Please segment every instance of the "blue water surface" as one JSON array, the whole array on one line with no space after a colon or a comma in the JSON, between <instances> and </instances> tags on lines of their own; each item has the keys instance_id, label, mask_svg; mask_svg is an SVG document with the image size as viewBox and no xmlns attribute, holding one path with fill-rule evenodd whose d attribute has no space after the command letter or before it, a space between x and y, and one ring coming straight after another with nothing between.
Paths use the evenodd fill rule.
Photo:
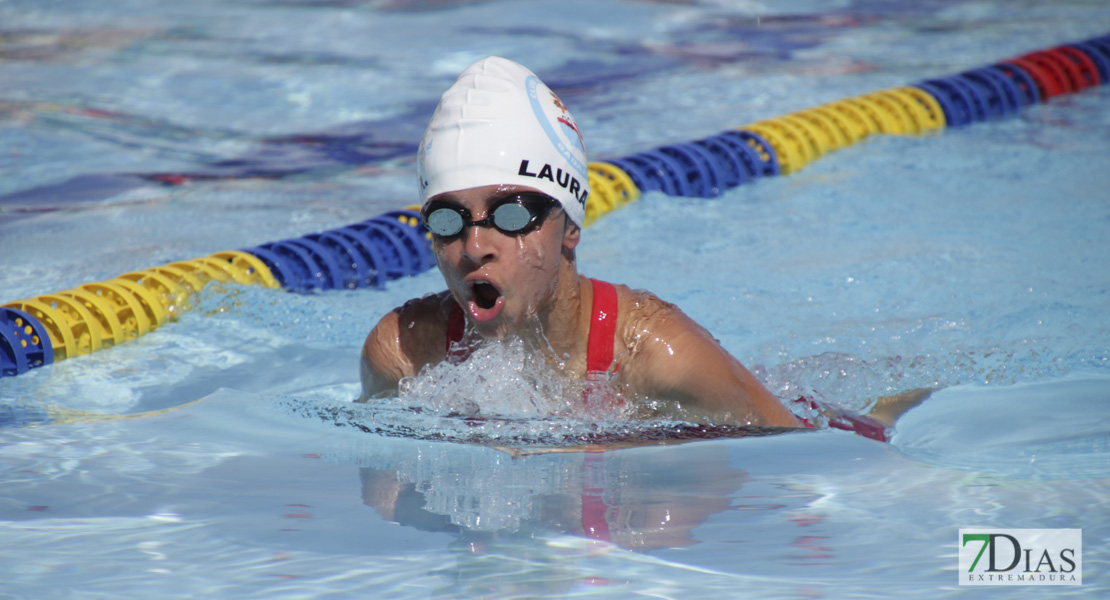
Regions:
<instances>
[{"instance_id":1,"label":"blue water surface","mask_svg":"<svg viewBox=\"0 0 1110 600\"><path fill-rule=\"evenodd\" d=\"M367 332L391 307L444 287L436 271L392 282L385 289L295 294L261 288L211 287L174 321L135 341L0 381L0 589L0 598L389 598L522 597L783 598L1105 596L1110 482L1110 203L1110 91L1104 86L1026 109L1020 116L922 137L876 136L811 163L798 173L737 188L711 199L647 195L586 228L578 255L581 273L655 292L693 316L784 400L804 395L860 411L880 396L925 387L938 391L904 417L886 445L836 430L622 448L600 453L533 453L578 424L543 417L472 423L391 401L356 407L358 351ZM623 156L843 98L946 74L1110 32L1110 11L1092 2L669 2L143 1L100 3L5 0L0 9L0 303L31 297L157 265L344 226L414 202L414 149L440 93L472 61L494 53L523 62L548 82L573 109L592 159ZM1084 585L1041 590L959 587L957 531L967 527L1083 529Z\"/></svg>"}]
</instances>

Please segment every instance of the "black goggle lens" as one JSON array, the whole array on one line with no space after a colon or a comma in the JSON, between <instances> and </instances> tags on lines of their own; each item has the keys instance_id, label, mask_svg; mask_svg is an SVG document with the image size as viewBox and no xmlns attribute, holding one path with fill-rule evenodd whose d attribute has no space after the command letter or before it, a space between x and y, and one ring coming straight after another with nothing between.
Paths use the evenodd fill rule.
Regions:
<instances>
[{"instance_id":1,"label":"black goggle lens","mask_svg":"<svg viewBox=\"0 0 1110 600\"><path fill-rule=\"evenodd\" d=\"M457 235L467 226L493 226L504 234L511 235L526 233L541 222L558 201L542 194L523 194L508 198L493 207L488 218L480 221L470 221L470 213L464 208L449 203L429 205L424 212L425 227L436 236L448 238Z\"/></svg>"},{"instance_id":2,"label":"black goggle lens","mask_svg":"<svg viewBox=\"0 0 1110 600\"><path fill-rule=\"evenodd\" d=\"M464 223L464 217L457 211L444 207L440 207L429 212L424 219L426 228L434 234L440 236L447 236L454 235L462 230Z\"/></svg>"},{"instance_id":3,"label":"black goggle lens","mask_svg":"<svg viewBox=\"0 0 1110 600\"><path fill-rule=\"evenodd\" d=\"M515 202L510 202L496 207L492 212L492 217L495 227L503 231L516 232L522 230L527 227L535 216L532 211L523 205Z\"/></svg>"}]
</instances>

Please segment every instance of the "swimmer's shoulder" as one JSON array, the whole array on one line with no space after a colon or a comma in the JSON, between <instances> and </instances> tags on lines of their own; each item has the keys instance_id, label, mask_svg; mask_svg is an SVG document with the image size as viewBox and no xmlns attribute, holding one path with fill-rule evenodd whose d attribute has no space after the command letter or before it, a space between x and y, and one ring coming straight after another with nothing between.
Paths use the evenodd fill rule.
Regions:
<instances>
[{"instance_id":1,"label":"swimmer's shoulder","mask_svg":"<svg viewBox=\"0 0 1110 600\"><path fill-rule=\"evenodd\" d=\"M616 356L622 355L631 363L642 363L643 358L651 359L657 355L669 355L677 348L676 344L687 344L691 340L713 341L712 336L700 325L688 316L676 305L660 298L652 292L640 289L633 289L623 285L617 285L618 303L617 334L614 339Z\"/></svg>"},{"instance_id":2,"label":"swimmer's shoulder","mask_svg":"<svg viewBox=\"0 0 1110 600\"><path fill-rule=\"evenodd\" d=\"M659 379L670 365L668 361L660 362L660 357L665 357L668 349L673 349L676 333L696 325L686 317L677 306L660 298L652 292L623 285L615 285L618 299L618 315L616 331L614 337L614 357L618 365L618 381L623 393L630 397L650 397L658 400L667 398L660 393Z\"/></svg>"},{"instance_id":3,"label":"swimmer's shoulder","mask_svg":"<svg viewBox=\"0 0 1110 600\"><path fill-rule=\"evenodd\" d=\"M614 284L617 291L618 303L618 331L625 336L631 336L660 321L669 319L676 315L682 315L681 310L674 304L663 300L650 291L639 289L635 289L623 284Z\"/></svg>"},{"instance_id":4,"label":"swimmer's shoulder","mask_svg":"<svg viewBox=\"0 0 1110 600\"><path fill-rule=\"evenodd\" d=\"M425 365L440 362L445 358L448 317L454 300L446 291L410 300L384 315L367 337L363 350L363 360L370 367L391 379L415 375Z\"/></svg>"},{"instance_id":5,"label":"swimmer's shoulder","mask_svg":"<svg viewBox=\"0 0 1110 600\"><path fill-rule=\"evenodd\" d=\"M618 317L616 331L614 338L615 356L622 356L627 360L632 359L643 351L648 340L657 339L660 335L673 328L677 321L682 322L682 326L694 325L677 306L660 298L652 292L614 283L617 291L618 303Z\"/></svg>"}]
</instances>

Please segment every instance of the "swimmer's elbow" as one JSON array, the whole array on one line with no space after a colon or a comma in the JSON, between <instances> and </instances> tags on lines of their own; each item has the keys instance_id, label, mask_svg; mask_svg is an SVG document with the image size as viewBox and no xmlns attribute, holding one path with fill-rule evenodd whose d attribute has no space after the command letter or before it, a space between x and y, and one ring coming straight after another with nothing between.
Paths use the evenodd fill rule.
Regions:
<instances>
[{"instance_id":1,"label":"swimmer's elbow","mask_svg":"<svg viewBox=\"0 0 1110 600\"><path fill-rule=\"evenodd\" d=\"M364 403L370 399L375 398L382 397L397 390L396 380L385 376L372 366L364 351L360 361L360 376L362 387L362 391L356 402L360 402Z\"/></svg>"}]
</instances>

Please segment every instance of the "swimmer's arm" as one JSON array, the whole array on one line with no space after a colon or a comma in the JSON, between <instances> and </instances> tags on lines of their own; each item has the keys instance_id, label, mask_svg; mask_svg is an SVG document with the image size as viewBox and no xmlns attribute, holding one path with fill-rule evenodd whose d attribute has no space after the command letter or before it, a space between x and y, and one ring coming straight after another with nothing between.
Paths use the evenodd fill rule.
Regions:
<instances>
[{"instance_id":1,"label":"swimmer's arm","mask_svg":"<svg viewBox=\"0 0 1110 600\"><path fill-rule=\"evenodd\" d=\"M694 413L738 423L766 426L801 427L801 423L769 390L703 328L675 307L670 314L654 323L649 341L645 343L635 360L642 388L650 397L676 401L684 408Z\"/></svg>"},{"instance_id":2,"label":"swimmer's arm","mask_svg":"<svg viewBox=\"0 0 1110 600\"><path fill-rule=\"evenodd\" d=\"M371 398L392 396L397 394L401 378L415 376L423 366L439 363L446 357L446 326L448 310L452 301L448 293L444 292L409 301L402 306L386 314L369 334L364 344L360 362L360 373L363 391L358 401L364 402Z\"/></svg>"},{"instance_id":3,"label":"swimmer's arm","mask_svg":"<svg viewBox=\"0 0 1110 600\"><path fill-rule=\"evenodd\" d=\"M365 402L371 398L388 396L397 393L399 380L405 376L406 362L400 348L398 311L392 311L383 317L367 337L363 347L360 359L360 376L362 384L362 392L357 402Z\"/></svg>"}]
</instances>

